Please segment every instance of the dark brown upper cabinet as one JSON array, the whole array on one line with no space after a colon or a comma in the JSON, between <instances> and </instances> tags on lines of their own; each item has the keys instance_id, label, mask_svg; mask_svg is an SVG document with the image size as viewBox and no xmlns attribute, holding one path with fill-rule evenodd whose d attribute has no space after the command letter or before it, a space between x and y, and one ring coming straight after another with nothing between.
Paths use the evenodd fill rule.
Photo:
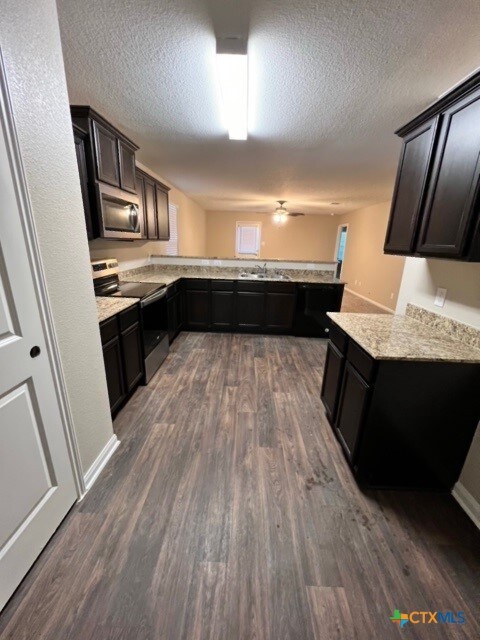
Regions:
<instances>
[{"instance_id":1,"label":"dark brown upper cabinet","mask_svg":"<svg viewBox=\"0 0 480 640\"><path fill-rule=\"evenodd\" d=\"M480 71L447 94L412 121L396 132L404 141L401 155L384 250L389 253L480 262Z\"/></svg>"},{"instance_id":2,"label":"dark brown upper cabinet","mask_svg":"<svg viewBox=\"0 0 480 640\"><path fill-rule=\"evenodd\" d=\"M135 154L136 148L121 140L118 141L119 157L120 181L121 188L132 193L137 193L136 186L136 177Z\"/></svg>"},{"instance_id":3,"label":"dark brown upper cabinet","mask_svg":"<svg viewBox=\"0 0 480 640\"><path fill-rule=\"evenodd\" d=\"M437 128L438 116L408 135L404 138L393 198L385 245L385 252L409 254L414 251L419 217L424 200L425 190Z\"/></svg>"},{"instance_id":4,"label":"dark brown upper cabinet","mask_svg":"<svg viewBox=\"0 0 480 640\"><path fill-rule=\"evenodd\" d=\"M169 188L148 174L137 168L136 172L137 192L142 188L143 227L145 231L145 238L152 240L169 240L170 236L169 229L169 214L168 210L169 200L168 194Z\"/></svg>"},{"instance_id":5,"label":"dark brown upper cabinet","mask_svg":"<svg viewBox=\"0 0 480 640\"><path fill-rule=\"evenodd\" d=\"M92 239L101 236L101 206L100 193L102 189L101 184L107 184L119 190L118 196L127 200L132 197L126 194L137 194L136 181L135 152L139 149L134 143L96 111L88 106L78 106L72 105L71 110L81 184L86 184L88 191L88 199L84 198L84 206L87 223L88 239ZM84 133L83 148L84 160L80 157L82 153L78 136L80 131ZM82 179L83 171L86 175L86 180ZM88 211L86 204L87 200L89 204Z\"/></svg>"},{"instance_id":6,"label":"dark brown upper cabinet","mask_svg":"<svg viewBox=\"0 0 480 640\"><path fill-rule=\"evenodd\" d=\"M157 182L156 185L156 211L157 221L158 239L167 241L170 239L169 220L169 205L168 188L164 185Z\"/></svg>"},{"instance_id":7,"label":"dark brown upper cabinet","mask_svg":"<svg viewBox=\"0 0 480 640\"><path fill-rule=\"evenodd\" d=\"M88 179L87 162L87 153L86 148L88 133L74 124L74 137L75 147L80 183L87 233L88 241L96 237L95 222L91 214L91 210Z\"/></svg>"},{"instance_id":8,"label":"dark brown upper cabinet","mask_svg":"<svg viewBox=\"0 0 480 640\"><path fill-rule=\"evenodd\" d=\"M92 126L94 137L95 163L96 167L97 179L110 185L120 187L120 175L118 149L117 139L114 132L103 126L93 119Z\"/></svg>"}]
</instances>

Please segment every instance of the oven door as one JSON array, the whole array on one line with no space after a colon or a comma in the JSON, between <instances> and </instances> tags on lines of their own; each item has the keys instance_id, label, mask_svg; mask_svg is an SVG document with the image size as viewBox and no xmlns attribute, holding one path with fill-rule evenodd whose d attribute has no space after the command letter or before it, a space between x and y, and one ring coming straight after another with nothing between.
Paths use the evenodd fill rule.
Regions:
<instances>
[{"instance_id":1,"label":"oven door","mask_svg":"<svg viewBox=\"0 0 480 640\"><path fill-rule=\"evenodd\" d=\"M145 361L145 383L148 383L154 374L158 369L167 355L169 350L168 327L166 293L166 287L146 297L140 301L141 313L143 346Z\"/></svg>"},{"instance_id":2,"label":"oven door","mask_svg":"<svg viewBox=\"0 0 480 640\"><path fill-rule=\"evenodd\" d=\"M134 239L141 239L142 235L139 207L139 201L138 197L132 194L128 194L121 190L104 184L98 184L101 216L101 237L131 240Z\"/></svg>"}]
</instances>

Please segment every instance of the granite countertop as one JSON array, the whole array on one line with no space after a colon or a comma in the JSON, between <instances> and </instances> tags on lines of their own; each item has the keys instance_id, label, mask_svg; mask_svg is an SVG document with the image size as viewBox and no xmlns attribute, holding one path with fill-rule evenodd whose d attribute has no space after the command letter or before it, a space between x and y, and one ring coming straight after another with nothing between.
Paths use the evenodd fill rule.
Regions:
<instances>
[{"instance_id":1,"label":"granite countertop","mask_svg":"<svg viewBox=\"0 0 480 640\"><path fill-rule=\"evenodd\" d=\"M319 264L329 264L336 265L338 261L324 260L307 260L291 259L269 258L246 258L238 257L206 256L198 256L176 255L173 258L178 259L211 260L234 261L252 261L252 260L264 262L298 263ZM152 254L152 258L166 258L165 254Z\"/></svg>"},{"instance_id":2,"label":"granite countertop","mask_svg":"<svg viewBox=\"0 0 480 640\"><path fill-rule=\"evenodd\" d=\"M480 363L480 350L462 341L435 327L408 316L377 314L336 313L330 311L327 315L349 336L374 358L380 360L403 360L441 362L451 362Z\"/></svg>"},{"instance_id":3,"label":"granite countertop","mask_svg":"<svg viewBox=\"0 0 480 640\"><path fill-rule=\"evenodd\" d=\"M96 297L97 311L98 319L99 323L138 303L138 298L117 297L113 297Z\"/></svg>"},{"instance_id":4,"label":"granite countertop","mask_svg":"<svg viewBox=\"0 0 480 640\"><path fill-rule=\"evenodd\" d=\"M240 268L234 268L199 266L187 266L165 267L161 265L149 265L149 266L119 273L121 281L130 282L162 283L169 285L182 278L199 279L231 279L243 281L265 282L299 282L311 284L345 284L344 282L334 277L330 271L297 270L282 270L290 275L290 280L280 280L273 278L240 278L239 274L244 270Z\"/></svg>"}]
</instances>

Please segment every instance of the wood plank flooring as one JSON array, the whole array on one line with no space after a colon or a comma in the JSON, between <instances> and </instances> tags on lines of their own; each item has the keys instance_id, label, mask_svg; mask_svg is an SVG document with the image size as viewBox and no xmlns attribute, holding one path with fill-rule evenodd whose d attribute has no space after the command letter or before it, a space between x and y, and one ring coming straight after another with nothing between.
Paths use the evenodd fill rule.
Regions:
<instances>
[{"instance_id":1,"label":"wood plank flooring","mask_svg":"<svg viewBox=\"0 0 480 640\"><path fill-rule=\"evenodd\" d=\"M361 492L356 485L324 415L320 392L326 342L288 337L182 333L176 340L164 365L148 387L140 388L114 423L122 444L86 498L74 507L0 617L1 640L263 640L434 638L480 638L480 534L450 496L393 492ZM400 631L389 619L395 608L405 611L440 610L465 611L466 625L412 625Z\"/></svg>"}]
</instances>

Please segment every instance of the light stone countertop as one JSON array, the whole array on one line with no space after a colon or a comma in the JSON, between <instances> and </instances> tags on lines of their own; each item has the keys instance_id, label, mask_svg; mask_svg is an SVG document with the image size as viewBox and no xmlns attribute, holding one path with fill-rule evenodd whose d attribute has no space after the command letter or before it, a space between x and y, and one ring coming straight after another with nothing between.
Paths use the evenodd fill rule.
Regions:
<instances>
[{"instance_id":1,"label":"light stone countertop","mask_svg":"<svg viewBox=\"0 0 480 640\"><path fill-rule=\"evenodd\" d=\"M282 273L288 273L290 280L280 280L273 278L240 278L239 274L244 270L240 268L233 268L202 266L180 266L150 265L133 270L121 272L119 276L121 281L128 282L139 282L172 284L182 278L199 279L232 279L241 281L260 282L298 282L310 284L345 284L344 282L333 277L331 271L297 270L283 269Z\"/></svg>"},{"instance_id":2,"label":"light stone countertop","mask_svg":"<svg viewBox=\"0 0 480 640\"><path fill-rule=\"evenodd\" d=\"M105 296L106 297L96 297L97 311L98 319L99 323L134 305L139 302L138 298L134 298Z\"/></svg>"},{"instance_id":3,"label":"light stone countertop","mask_svg":"<svg viewBox=\"0 0 480 640\"><path fill-rule=\"evenodd\" d=\"M328 316L349 336L376 360L402 360L442 362L480 363L480 349L476 349L467 343L453 337L446 332L407 316L380 314L370 314L340 313L328 312Z\"/></svg>"}]
</instances>

